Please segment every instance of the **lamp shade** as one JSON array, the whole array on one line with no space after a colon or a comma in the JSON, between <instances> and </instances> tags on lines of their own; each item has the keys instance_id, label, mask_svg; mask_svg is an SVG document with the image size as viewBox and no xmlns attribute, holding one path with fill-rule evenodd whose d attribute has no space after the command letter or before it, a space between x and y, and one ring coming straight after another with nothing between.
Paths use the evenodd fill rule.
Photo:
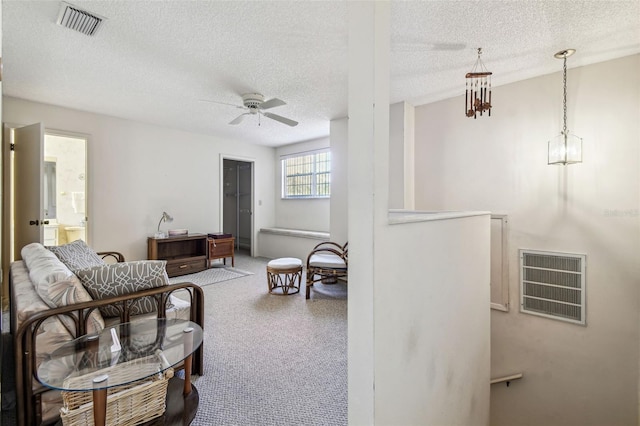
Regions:
<instances>
[{"instance_id":1,"label":"lamp shade","mask_svg":"<svg viewBox=\"0 0 640 426\"><path fill-rule=\"evenodd\" d=\"M548 142L548 165L562 165L573 164L582 162L582 138L571 134L568 132L562 132L557 136Z\"/></svg>"},{"instance_id":2,"label":"lamp shade","mask_svg":"<svg viewBox=\"0 0 640 426\"><path fill-rule=\"evenodd\" d=\"M168 214L167 212L163 212L163 213L158 223L158 226L157 231L155 235L157 238L164 238L165 234L164 233L160 231L160 225L164 222L171 222L173 221L173 217Z\"/></svg>"}]
</instances>

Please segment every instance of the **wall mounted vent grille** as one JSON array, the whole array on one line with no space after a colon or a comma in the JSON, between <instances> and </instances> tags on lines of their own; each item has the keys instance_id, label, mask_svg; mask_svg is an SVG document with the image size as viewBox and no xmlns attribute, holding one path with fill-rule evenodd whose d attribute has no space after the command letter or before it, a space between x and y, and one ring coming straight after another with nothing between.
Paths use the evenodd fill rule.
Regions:
<instances>
[{"instance_id":1,"label":"wall mounted vent grille","mask_svg":"<svg viewBox=\"0 0 640 426\"><path fill-rule=\"evenodd\" d=\"M67 3L63 2L62 1L56 23L62 26L82 33L89 36L95 35L103 23L106 18L103 17Z\"/></svg>"},{"instance_id":2,"label":"wall mounted vent grille","mask_svg":"<svg viewBox=\"0 0 640 426\"><path fill-rule=\"evenodd\" d=\"M562 320L584 325L586 324L585 299L585 271L586 255L520 250L521 284L521 312Z\"/></svg>"}]
</instances>

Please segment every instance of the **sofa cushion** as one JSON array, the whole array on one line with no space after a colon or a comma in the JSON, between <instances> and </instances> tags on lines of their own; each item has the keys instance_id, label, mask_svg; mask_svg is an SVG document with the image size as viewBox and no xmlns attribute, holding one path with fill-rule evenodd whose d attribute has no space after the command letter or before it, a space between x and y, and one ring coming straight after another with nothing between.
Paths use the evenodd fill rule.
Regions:
<instances>
[{"instance_id":1,"label":"sofa cushion","mask_svg":"<svg viewBox=\"0 0 640 426\"><path fill-rule=\"evenodd\" d=\"M47 248L52 252L72 271L89 268L106 264L102 258L82 240L76 240L71 243L59 246L48 246Z\"/></svg>"},{"instance_id":2,"label":"sofa cushion","mask_svg":"<svg viewBox=\"0 0 640 426\"><path fill-rule=\"evenodd\" d=\"M166 260L146 260L103 265L74 271L82 283L94 300L126 294L141 290L168 285L168 277L166 271ZM157 305L153 297L145 297L133 301L130 308L130 315L137 315L157 311ZM120 310L114 305L100 307L102 315L106 317L120 316Z\"/></svg>"},{"instance_id":3,"label":"sofa cushion","mask_svg":"<svg viewBox=\"0 0 640 426\"><path fill-rule=\"evenodd\" d=\"M91 301L91 297L81 284L79 280L54 254L39 243L33 243L23 247L21 254L28 269L30 280L36 292L45 304L50 308L62 307L72 304ZM104 321L99 311L93 310L89 316L86 332L92 334L101 331L104 327ZM72 335L76 335L75 324L70 317L63 315L58 318Z\"/></svg>"}]
</instances>

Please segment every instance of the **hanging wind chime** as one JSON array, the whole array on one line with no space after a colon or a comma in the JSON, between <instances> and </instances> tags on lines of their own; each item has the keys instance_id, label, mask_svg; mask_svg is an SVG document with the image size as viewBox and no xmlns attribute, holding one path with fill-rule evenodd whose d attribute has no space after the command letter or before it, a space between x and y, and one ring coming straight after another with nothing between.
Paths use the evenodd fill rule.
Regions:
<instances>
[{"instance_id":1,"label":"hanging wind chime","mask_svg":"<svg viewBox=\"0 0 640 426\"><path fill-rule=\"evenodd\" d=\"M482 116L485 111L491 117L491 78L492 72L488 71L481 60L482 48L478 48L478 57L471 71L466 74L465 107L465 116L470 117L477 118L477 113Z\"/></svg>"}]
</instances>

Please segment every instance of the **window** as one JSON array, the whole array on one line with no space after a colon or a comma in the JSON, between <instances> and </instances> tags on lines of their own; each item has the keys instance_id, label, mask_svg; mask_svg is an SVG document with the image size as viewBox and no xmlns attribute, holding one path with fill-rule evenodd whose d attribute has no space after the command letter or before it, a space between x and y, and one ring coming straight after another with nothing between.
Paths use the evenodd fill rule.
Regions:
<instances>
[{"instance_id":1,"label":"window","mask_svg":"<svg viewBox=\"0 0 640 426\"><path fill-rule=\"evenodd\" d=\"M331 167L330 154L330 150L320 150L284 157L282 159L282 198L322 198L330 196L330 171Z\"/></svg>"}]
</instances>

